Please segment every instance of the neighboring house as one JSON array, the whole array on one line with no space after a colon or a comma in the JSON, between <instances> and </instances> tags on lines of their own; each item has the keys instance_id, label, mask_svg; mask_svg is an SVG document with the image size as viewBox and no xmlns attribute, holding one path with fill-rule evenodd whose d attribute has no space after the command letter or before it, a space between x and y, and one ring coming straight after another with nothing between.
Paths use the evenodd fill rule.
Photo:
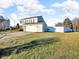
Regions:
<instances>
[{"instance_id":1,"label":"neighboring house","mask_svg":"<svg viewBox=\"0 0 79 59\"><path fill-rule=\"evenodd\" d=\"M56 26L55 28L55 32L72 32L73 30L68 27L60 26Z\"/></svg>"},{"instance_id":2,"label":"neighboring house","mask_svg":"<svg viewBox=\"0 0 79 59\"><path fill-rule=\"evenodd\" d=\"M55 27L55 32L64 32L64 27L62 26L57 26L59 27Z\"/></svg>"},{"instance_id":3,"label":"neighboring house","mask_svg":"<svg viewBox=\"0 0 79 59\"><path fill-rule=\"evenodd\" d=\"M30 17L21 19L20 22L22 25L23 30L26 32L43 32L47 31L47 25L44 20L42 16L33 16L35 17Z\"/></svg>"},{"instance_id":4,"label":"neighboring house","mask_svg":"<svg viewBox=\"0 0 79 59\"><path fill-rule=\"evenodd\" d=\"M2 16L0 16L0 30L5 30L9 28L10 26L10 21L6 19Z\"/></svg>"},{"instance_id":5,"label":"neighboring house","mask_svg":"<svg viewBox=\"0 0 79 59\"><path fill-rule=\"evenodd\" d=\"M57 26L59 27L55 27L55 32L72 32L72 29L71 29L67 27L61 26Z\"/></svg>"},{"instance_id":6,"label":"neighboring house","mask_svg":"<svg viewBox=\"0 0 79 59\"><path fill-rule=\"evenodd\" d=\"M64 28L63 23L60 22L56 24L55 27L55 32L64 32Z\"/></svg>"}]
</instances>

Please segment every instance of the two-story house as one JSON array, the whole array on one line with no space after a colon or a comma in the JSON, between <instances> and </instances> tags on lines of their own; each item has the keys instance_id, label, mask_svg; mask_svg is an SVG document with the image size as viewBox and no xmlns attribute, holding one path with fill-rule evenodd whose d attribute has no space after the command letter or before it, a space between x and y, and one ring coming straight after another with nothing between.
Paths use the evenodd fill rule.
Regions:
<instances>
[{"instance_id":1,"label":"two-story house","mask_svg":"<svg viewBox=\"0 0 79 59\"><path fill-rule=\"evenodd\" d=\"M33 16L35 17L30 17L21 19L20 22L22 25L23 30L26 32L43 32L47 31L47 25L44 20L42 16Z\"/></svg>"}]
</instances>

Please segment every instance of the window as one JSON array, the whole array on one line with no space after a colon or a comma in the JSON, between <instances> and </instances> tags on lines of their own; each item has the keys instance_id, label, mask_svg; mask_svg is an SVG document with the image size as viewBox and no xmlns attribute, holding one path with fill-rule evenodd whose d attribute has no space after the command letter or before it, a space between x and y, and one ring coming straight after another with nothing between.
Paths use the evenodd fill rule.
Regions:
<instances>
[{"instance_id":1,"label":"window","mask_svg":"<svg viewBox=\"0 0 79 59\"><path fill-rule=\"evenodd\" d=\"M28 20L27 18L27 22L28 24Z\"/></svg>"},{"instance_id":2,"label":"window","mask_svg":"<svg viewBox=\"0 0 79 59\"><path fill-rule=\"evenodd\" d=\"M35 22L33 18L33 24Z\"/></svg>"},{"instance_id":3,"label":"window","mask_svg":"<svg viewBox=\"0 0 79 59\"><path fill-rule=\"evenodd\" d=\"M24 23L25 25L25 21L24 19Z\"/></svg>"},{"instance_id":4,"label":"window","mask_svg":"<svg viewBox=\"0 0 79 59\"><path fill-rule=\"evenodd\" d=\"M31 23L33 23L33 17L31 20Z\"/></svg>"},{"instance_id":5,"label":"window","mask_svg":"<svg viewBox=\"0 0 79 59\"><path fill-rule=\"evenodd\" d=\"M22 21L19 22L22 23Z\"/></svg>"},{"instance_id":6,"label":"window","mask_svg":"<svg viewBox=\"0 0 79 59\"><path fill-rule=\"evenodd\" d=\"M25 23L27 23L27 20L25 20Z\"/></svg>"},{"instance_id":7,"label":"window","mask_svg":"<svg viewBox=\"0 0 79 59\"><path fill-rule=\"evenodd\" d=\"M30 23L30 19L28 19L28 23Z\"/></svg>"},{"instance_id":8,"label":"window","mask_svg":"<svg viewBox=\"0 0 79 59\"><path fill-rule=\"evenodd\" d=\"M28 20L26 18L26 23L28 23Z\"/></svg>"},{"instance_id":9,"label":"window","mask_svg":"<svg viewBox=\"0 0 79 59\"><path fill-rule=\"evenodd\" d=\"M32 23L32 19L29 19L29 23Z\"/></svg>"},{"instance_id":10,"label":"window","mask_svg":"<svg viewBox=\"0 0 79 59\"><path fill-rule=\"evenodd\" d=\"M39 22L37 20L39 19L35 18L34 17L34 22Z\"/></svg>"}]
</instances>

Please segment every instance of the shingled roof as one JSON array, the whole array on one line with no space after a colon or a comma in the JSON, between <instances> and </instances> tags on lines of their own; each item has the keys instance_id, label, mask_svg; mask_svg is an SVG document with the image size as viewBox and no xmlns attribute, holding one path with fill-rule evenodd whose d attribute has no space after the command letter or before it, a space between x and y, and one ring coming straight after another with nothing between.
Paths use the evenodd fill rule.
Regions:
<instances>
[{"instance_id":1,"label":"shingled roof","mask_svg":"<svg viewBox=\"0 0 79 59\"><path fill-rule=\"evenodd\" d=\"M1 22L5 20L3 16L0 16L0 22Z\"/></svg>"}]
</instances>

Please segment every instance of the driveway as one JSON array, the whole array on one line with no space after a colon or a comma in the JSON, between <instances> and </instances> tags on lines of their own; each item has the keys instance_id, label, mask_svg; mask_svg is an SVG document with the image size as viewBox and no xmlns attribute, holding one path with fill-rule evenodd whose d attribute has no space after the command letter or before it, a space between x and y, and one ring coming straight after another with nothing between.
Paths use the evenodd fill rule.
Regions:
<instances>
[{"instance_id":1,"label":"driveway","mask_svg":"<svg viewBox=\"0 0 79 59\"><path fill-rule=\"evenodd\" d=\"M0 40L10 39L11 38L15 38L21 36L30 34L31 33L21 32L16 32L12 33L5 33L1 35L0 36Z\"/></svg>"}]
</instances>

